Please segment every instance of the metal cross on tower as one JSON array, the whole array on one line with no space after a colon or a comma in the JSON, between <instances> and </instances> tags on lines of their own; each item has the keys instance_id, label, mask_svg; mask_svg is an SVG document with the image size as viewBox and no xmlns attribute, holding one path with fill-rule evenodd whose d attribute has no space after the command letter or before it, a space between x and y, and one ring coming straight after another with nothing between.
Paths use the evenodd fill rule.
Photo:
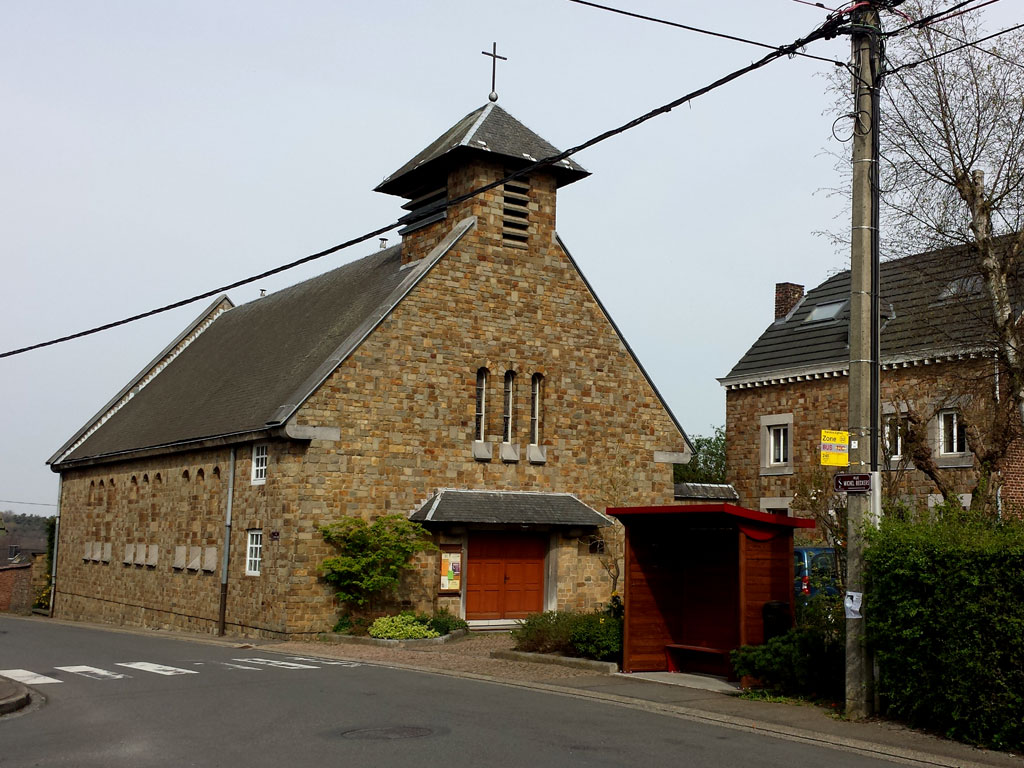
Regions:
<instances>
[{"instance_id":1,"label":"metal cross on tower","mask_svg":"<svg viewBox=\"0 0 1024 768\"><path fill-rule=\"evenodd\" d=\"M484 55L492 58L492 90L488 97L490 102L496 102L498 99L498 95L496 91L496 66L497 60L508 61L507 57L501 56L497 54L496 42L492 42L492 52L482 51L481 53Z\"/></svg>"}]
</instances>

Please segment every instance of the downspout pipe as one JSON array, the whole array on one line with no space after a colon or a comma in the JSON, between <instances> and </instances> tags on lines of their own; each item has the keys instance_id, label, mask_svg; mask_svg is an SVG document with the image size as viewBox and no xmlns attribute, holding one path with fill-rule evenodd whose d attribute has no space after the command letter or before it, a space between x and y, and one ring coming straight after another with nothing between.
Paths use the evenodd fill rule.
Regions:
<instances>
[{"instance_id":1,"label":"downspout pipe","mask_svg":"<svg viewBox=\"0 0 1024 768\"><path fill-rule=\"evenodd\" d=\"M62 492L62 475L58 475L58 497L57 512L55 521L54 538L51 567L50 582L50 593L48 609L48 615L51 619L54 614L56 590L57 583L56 577L59 547Z\"/></svg>"},{"instance_id":2,"label":"downspout pipe","mask_svg":"<svg viewBox=\"0 0 1024 768\"><path fill-rule=\"evenodd\" d=\"M233 497L236 460L236 448L232 447L230 451L229 472L224 534L222 552L222 567L219 605L218 636L225 636L227 598L228 590L228 575L232 522Z\"/></svg>"}]
</instances>

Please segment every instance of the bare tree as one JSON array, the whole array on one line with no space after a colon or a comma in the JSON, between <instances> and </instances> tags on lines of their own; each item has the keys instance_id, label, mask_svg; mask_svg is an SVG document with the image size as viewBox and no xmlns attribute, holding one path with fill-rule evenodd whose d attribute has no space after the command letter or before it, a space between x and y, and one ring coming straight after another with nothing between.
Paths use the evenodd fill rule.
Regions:
<instances>
[{"instance_id":1,"label":"bare tree","mask_svg":"<svg viewBox=\"0 0 1024 768\"><path fill-rule=\"evenodd\" d=\"M977 376L953 397L968 414L968 444L980 464L978 490L995 488L992 481L1024 417L1024 324L1021 320L1021 260L1024 255L1024 32L991 35L981 27L982 13L977 10L941 15L948 4L939 0L911 0L899 6L900 17L887 26L903 31L884 39L884 65L880 103L881 199L883 259L951 247L965 274L977 279L985 310L974 315L984 326L984 345L995 357L997 375ZM920 409L908 415L906 439L914 466L930 476L947 499L952 495L953 485L932 459L925 428L929 416ZM849 110L849 80L835 78L834 91L845 105L839 109L862 131L862 118ZM983 393L977 383L984 381L988 389ZM1007 419L1007 406L1016 417ZM934 19L918 26L913 21ZM850 162L843 158L847 175Z\"/></svg>"}]
</instances>

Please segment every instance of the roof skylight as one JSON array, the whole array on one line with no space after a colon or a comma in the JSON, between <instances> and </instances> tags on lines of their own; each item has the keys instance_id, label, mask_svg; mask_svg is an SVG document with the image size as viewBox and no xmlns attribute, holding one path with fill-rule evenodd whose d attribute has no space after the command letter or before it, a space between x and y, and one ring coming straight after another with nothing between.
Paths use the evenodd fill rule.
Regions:
<instances>
[{"instance_id":1,"label":"roof skylight","mask_svg":"<svg viewBox=\"0 0 1024 768\"><path fill-rule=\"evenodd\" d=\"M847 300L831 302L816 305L803 322L815 322L835 319L843 308L847 305Z\"/></svg>"}]
</instances>

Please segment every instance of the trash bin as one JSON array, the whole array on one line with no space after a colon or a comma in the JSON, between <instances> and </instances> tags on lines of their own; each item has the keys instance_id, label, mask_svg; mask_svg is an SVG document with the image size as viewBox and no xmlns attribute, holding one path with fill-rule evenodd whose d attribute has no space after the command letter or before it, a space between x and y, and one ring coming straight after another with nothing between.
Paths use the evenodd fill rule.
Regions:
<instances>
[{"instance_id":1,"label":"trash bin","mask_svg":"<svg viewBox=\"0 0 1024 768\"><path fill-rule=\"evenodd\" d=\"M786 634L794 625L789 603L784 601L770 601L763 605L762 612L764 635L764 643L773 638Z\"/></svg>"}]
</instances>

